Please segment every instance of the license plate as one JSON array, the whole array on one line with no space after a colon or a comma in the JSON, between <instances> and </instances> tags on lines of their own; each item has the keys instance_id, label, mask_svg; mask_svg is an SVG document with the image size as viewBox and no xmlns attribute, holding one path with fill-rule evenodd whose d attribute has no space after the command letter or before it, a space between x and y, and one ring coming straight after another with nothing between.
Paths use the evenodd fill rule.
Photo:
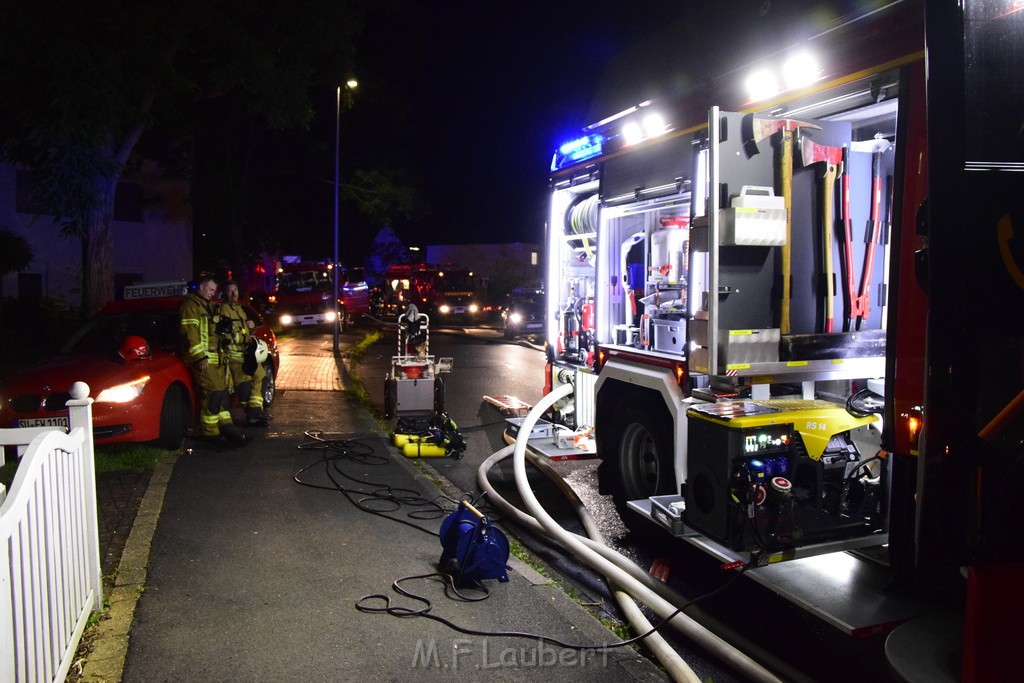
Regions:
<instances>
[{"instance_id":1,"label":"license plate","mask_svg":"<svg viewBox=\"0 0 1024 683\"><path fill-rule=\"evenodd\" d=\"M543 323L527 323L525 326L526 329L539 329L543 327Z\"/></svg>"},{"instance_id":2,"label":"license plate","mask_svg":"<svg viewBox=\"0 0 1024 683\"><path fill-rule=\"evenodd\" d=\"M68 417L47 417L43 418L22 419L17 421L17 427L61 427L67 429L69 425Z\"/></svg>"}]
</instances>

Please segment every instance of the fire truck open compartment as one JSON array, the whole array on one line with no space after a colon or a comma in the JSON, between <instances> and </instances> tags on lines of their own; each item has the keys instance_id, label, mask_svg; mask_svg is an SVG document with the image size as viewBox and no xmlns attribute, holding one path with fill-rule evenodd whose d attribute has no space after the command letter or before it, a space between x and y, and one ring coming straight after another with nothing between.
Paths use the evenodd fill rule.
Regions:
<instances>
[{"instance_id":1,"label":"fire truck open compartment","mask_svg":"<svg viewBox=\"0 0 1024 683\"><path fill-rule=\"evenodd\" d=\"M875 410L852 423L832 421L855 399L879 407L885 390L889 272L899 143L900 71L892 68L764 111L709 111L707 124L608 155L599 164L583 165L553 181L549 228L548 325L552 385L573 382L574 399L555 405L554 419L576 429L596 427L602 490L612 494L626 518L635 513L724 560L744 560L759 552L786 561L789 569L756 573L758 579L852 634L902 619L919 607L897 601L870 615L850 604L818 605L813 594L828 583L833 590L878 590L885 582L890 464L879 456L882 424ZM873 558L836 583L819 577L821 557L840 550L864 551ZM760 423L700 411L742 400L751 411L779 412ZM794 127L785 143L778 129L756 140L756 126L784 120ZM782 144L791 144L792 172L783 170L780 157ZM788 308L781 311L783 269L789 273ZM824 445L808 456L807 441L818 438ZM791 205L784 207L783 183Z\"/></svg>"},{"instance_id":2,"label":"fire truck open compartment","mask_svg":"<svg viewBox=\"0 0 1024 683\"><path fill-rule=\"evenodd\" d=\"M575 430L594 429L600 491L611 495L629 527L640 529L645 518L723 560L769 561L749 575L853 633L882 633L915 612L935 615L935 605L847 619L837 613L858 604L896 605L905 594L882 586L955 588L958 596L939 607L965 612L964 671L1015 670L1016 661L1002 654L1003 633L1021 634L1021 620L1006 615L1004 595L1020 596L1021 526L1011 512L1019 498L1011 489L1021 465L1021 319L1006 312L1019 310L1024 283L1013 227L1021 212L1020 86L1004 74L1019 72L1022 12L1007 3L931 3L903 0L811 12L800 4L764 4L759 12L716 17L719 8L703 7L611 65L592 107L597 122L555 152L551 167L547 286L549 419ZM757 95L743 89L755 75L817 55L813 79Z\"/></svg>"}]
</instances>

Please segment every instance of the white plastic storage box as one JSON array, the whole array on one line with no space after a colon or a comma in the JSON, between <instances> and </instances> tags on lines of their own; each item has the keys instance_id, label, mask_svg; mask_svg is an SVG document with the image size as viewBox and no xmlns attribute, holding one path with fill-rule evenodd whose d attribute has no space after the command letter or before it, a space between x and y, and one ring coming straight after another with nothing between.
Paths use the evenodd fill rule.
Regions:
<instances>
[{"instance_id":1,"label":"white plastic storage box","mask_svg":"<svg viewBox=\"0 0 1024 683\"><path fill-rule=\"evenodd\" d=\"M720 210L721 224L720 245L725 246L783 246L786 242L786 215L784 198L775 196L773 188L749 186L743 186L740 195L732 200L732 207Z\"/></svg>"}]
</instances>

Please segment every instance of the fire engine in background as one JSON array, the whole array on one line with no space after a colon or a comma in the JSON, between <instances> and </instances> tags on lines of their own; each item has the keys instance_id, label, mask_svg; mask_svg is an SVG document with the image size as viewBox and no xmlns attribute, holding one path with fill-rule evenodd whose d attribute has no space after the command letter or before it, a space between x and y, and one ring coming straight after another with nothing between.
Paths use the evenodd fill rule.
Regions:
<instances>
[{"instance_id":1,"label":"fire engine in background","mask_svg":"<svg viewBox=\"0 0 1024 683\"><path fill-rule=\"evenodd\" d=\"M474 325L483 321L486 312L473 272L467 269L449 265L418 263L391 266L385 273L385 312L394 315L401 314L410 303L414 303L420 311L430 314L433 325L443 325L452 323Z\"/></svg>"},{"instance_id":2,"label":"fire engine in background","mask_svg":"<svg viewBox=\"0 0 1024 683\"><path fill-rule=\"evenodd\" d=\"M363 277L362 268L342 268L335 270L329 261L321 262L287 261L279 268L276 284L276 290L269 298L270 309L276 315L282 327L295 327L311 325L331 325L335 320L335 308L333 300L334 285L333 276L340 273L338 292L340 330L344 330L361 316L370 313L369 288Z\"/></svg>"},{"instance_id":3,"label":"fire engine in background","mask_svg":"<svg viewBox=\"0 0 1024 683\"><path fill-rule=\"evenodd\" d=\"M1024 527L1019 521L1022 420L1024 253L1011 225L1024 226L1022 202L1024 154L1018 131L1024 100L1017 75L1024 66L1024 12L1012 1L928 9L929 59L942 64L926 79L924 2L872 2L852 16L776 4L756 16L693 16L693 32L671 46L680 75L666 94L605 118L556 151L552 164L550 216L547 232L548 360L545 389L571 382L575 391L549 415L565 429L595 433L600 485L633 528L653 523L725 560L756 560L751 576L853 634L877 633L920 613L881 589L941 576L959 578L959 566L971 564L964 671L975 679L1006 663L996 644L1022 635L1021 618L1003 605L1020 604ZM815 560L827 553L845 568L825 570ZM820 594L848 597L826 605ZM931 212L921 209L931 186ZM691 63L707 71L686 73Z\"/></svg>"}]
</instances>

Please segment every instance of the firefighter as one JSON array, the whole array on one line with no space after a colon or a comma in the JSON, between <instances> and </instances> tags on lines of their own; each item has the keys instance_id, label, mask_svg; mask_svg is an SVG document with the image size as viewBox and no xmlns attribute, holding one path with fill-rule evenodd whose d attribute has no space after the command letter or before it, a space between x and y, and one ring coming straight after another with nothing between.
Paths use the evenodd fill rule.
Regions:
<instances>
[{"instance_id":1,"label":"firefighter","mask_svg":"<svg viewBox=\"0 0 1024 683\"><path fill-rule=\"evenodd\" d=\"M264 410L263 383L267 373L261 363L257 363L252 374L247 374L242 370L246 350L252 339L251 332L256 326L256 322L249 317L246 311L239 303L239 287L234 281L226 281L223 287L224 300L217 309L223 326L230 325L230 331L222 336L224 354L227 360L229 381L237 396L239 403L246 411L246 424L250 426L266 426L268 421Z\"/></svg>"},{"instance_id":2,"label":"firefighter","mask_svg":"<svg viewBox=\"0 0 1024 683\"><path fill-rule=\"evenodd\" d=\"M229 395L226 364L221 361L221 338L216 328L219 319L211 301L217 289L217 284L212 276L201 276L195 290L186 294L179 309L183 358L193 374L200 398L200 435L205 440L220 443L244 444L247 440L246 435L233 425L228 407Z\"/></svg>"}]
</instances>

